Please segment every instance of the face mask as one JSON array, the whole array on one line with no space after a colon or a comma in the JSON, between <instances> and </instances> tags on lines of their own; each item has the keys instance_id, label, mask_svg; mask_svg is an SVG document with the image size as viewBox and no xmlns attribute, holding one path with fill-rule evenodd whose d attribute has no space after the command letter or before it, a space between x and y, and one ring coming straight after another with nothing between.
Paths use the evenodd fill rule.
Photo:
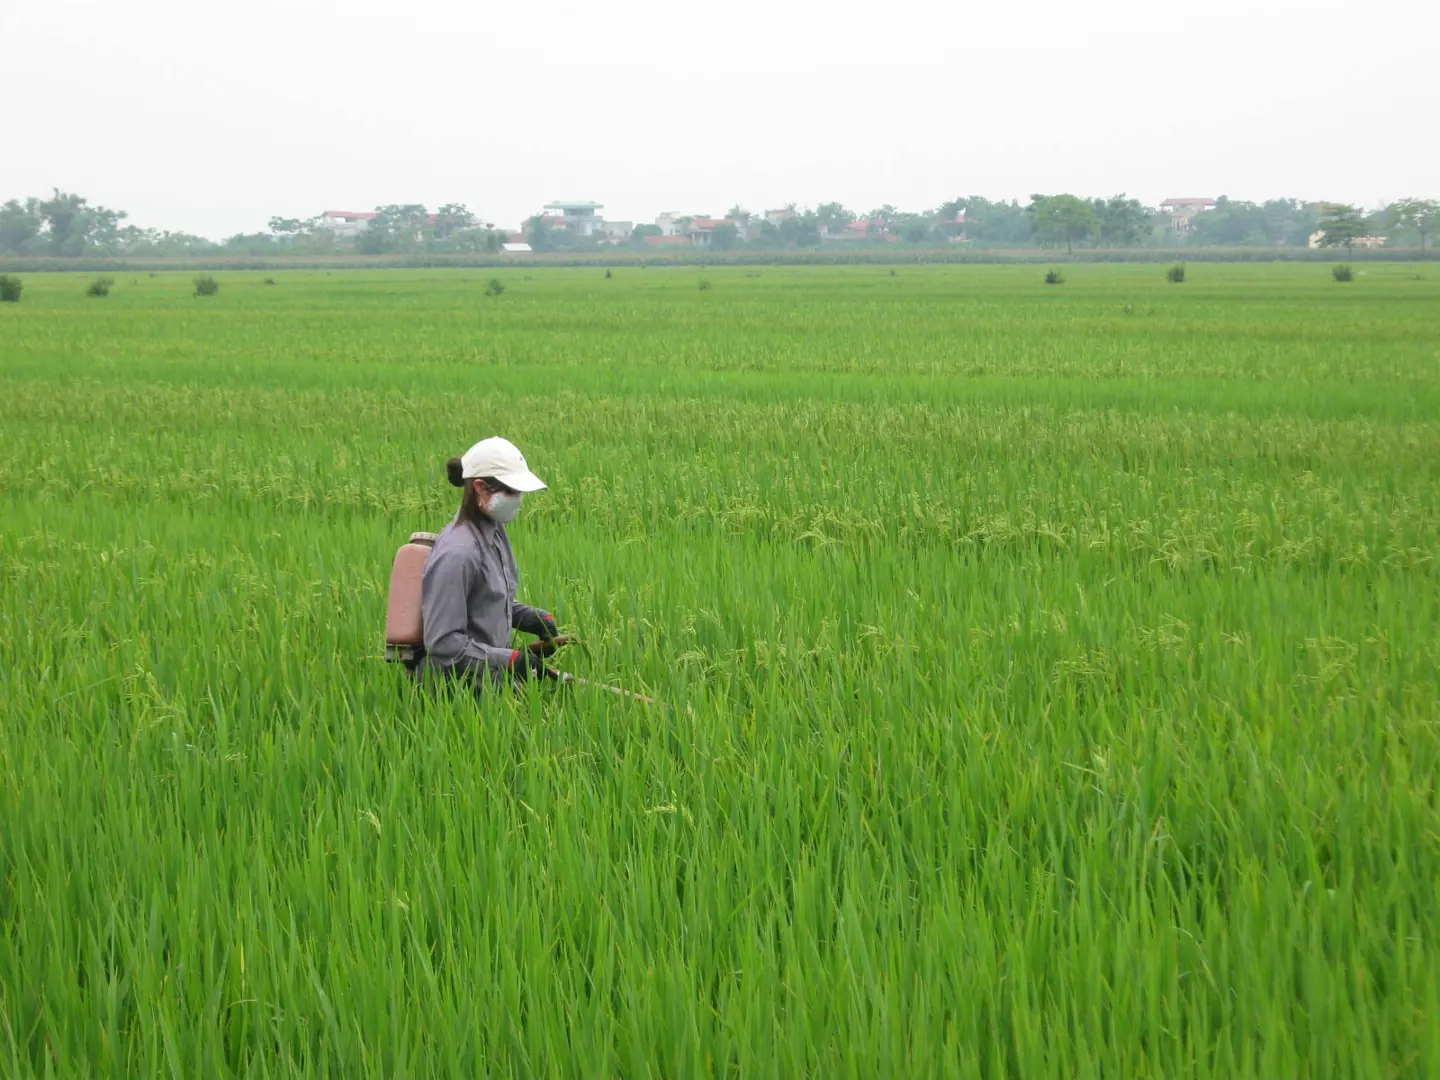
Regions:
<instances>
[{"instance_id":1,"label":"face mask","mask_svg":"<svg viewBox=\"0 0 1440 1080\"><path fill-rule=\"evenodd\" d=\"M490 498L486 512L495 521L503 524L513 521L518 515L521 509L523 498L522 494L513 494L502 492L496 492Z\"/></svg>"}]
</instances>

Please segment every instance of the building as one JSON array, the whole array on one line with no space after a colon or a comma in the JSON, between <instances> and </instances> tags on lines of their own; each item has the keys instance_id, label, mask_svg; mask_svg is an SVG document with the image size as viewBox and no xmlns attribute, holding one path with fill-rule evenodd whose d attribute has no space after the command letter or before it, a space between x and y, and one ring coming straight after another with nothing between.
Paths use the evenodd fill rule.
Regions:
<instances>
[{"instance_id":1,"label":"building","mask_svg":"<svg viewBox=\"0 0 1440 1080\"><path fill-rule=\"evenodd\" d=\"M715 230L727 224L735 226L738 236L739 228L738 224L728 219L716 219L704 216L694 217L686 234L695 247L709 247Z\"/></svg>"},{"instance_id":2,"label":"building","mask_svg":"<svg viewBox=\"0 0 1440 1080\"><path fill-rule=\"evenodd\" d=\"M353 237L363 232L369 227L369 223L378 216L373 212L358 212L327 210L316 221L317 226L328 230L337 237Z\"/></svg>"},{"instance_id":3,"label":"building","mask_svg":"<svg viewBox=\"0 0 1440 1080\"><path fill-rule=\"evenodd\" d=\"M633 221L605 221L601 223L599 236L605 240L618 243L626 242L630 239L634 229Z\"/></svg>"},{"instance_id":4,"label":"building","mask_svg":"<svg viewBox=\"0 0 1440 1080\"><path fill-rule=\"evenodd\" d=\"M529 243L521 242L506 242L501 245L503 253L512 255L532 253L533 249Z\"/></svg>"},{"instance_id":5,"label":"building","mask_svg":"<svg viewBox=\"0 0 1440 1080\"><path fill-rule=\"evenodd\" d=\"M785 221L795 218L798 214L794 207L790 206L781 209L765 211L763 215L764 220L777 227Z\"/></svg>"},{"instance_id":6,"label":"building","mask_svg":"<svg viewBox=\"0 0 1440 1080\"><path fill-rule=\"evenodd\" d=\"M585 201L550 202L544 206L545 211L559 212L546 215L553 226L570 232L577 236L588 237L600 235L603 231L604 221L598 211L603 209L603 204Z\"/></svg>"},{"instance_id":7,"label":"building","mask_svg":"<svg viewBox=\"0 0 1440 1080\"><path fill-rule=\"evenodd\" d=\"M1177 239L1187 236L1192 230L1193 220L1198 214L1215 207L1216 203L1214 199L1206 198L1169 198L1160 203L1161 218L1167 235Z\"/></svg>"},{"instance_id":8,"label":"building","mask_svg":"<svg viewBox=\"0 0 1440 1080\"><path fill-rule=\"evenodd\" d=\"M1353 238L1348 246L1352 248L1357 248L1373 249L1383 247L1387 242L1388 238L1379 236L1362 236ZM1308 239L1308 248L1317 249L1323 246L1325 231L1320 230L1311 234Z\"/></svg>"}]
</instances>

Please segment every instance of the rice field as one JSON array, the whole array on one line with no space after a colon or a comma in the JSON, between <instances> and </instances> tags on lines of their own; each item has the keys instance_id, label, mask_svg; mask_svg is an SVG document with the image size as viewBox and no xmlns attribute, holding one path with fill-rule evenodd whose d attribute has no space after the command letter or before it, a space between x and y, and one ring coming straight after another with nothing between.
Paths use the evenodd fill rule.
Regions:
<instances>
[{"instance_id":1,"label":"rice field","mask_svg":"<svg viewBox=\"0 0 1440 1080\"><path fill-rule=\"evenodd\" d=\"M1350 285L1318 266L1203 265L1172 286L1157 266L1069 266L1058 288L1037 267L674 269L218 273L219 294L196 298L188 275L120 273L108 298L86 297L87 275L25 275L23 300L0 314L0 1077L1430 1077L1440 1073L1440 269L1368 263ZM584 639L560 666L657 696L652 708L579 687L486 700L417 695L381 657L390 559L412 530L438 530L455 511L442 463L490 433L513 438L548 485L511 528L525 598Z\"/></svg>"}]
</instances>

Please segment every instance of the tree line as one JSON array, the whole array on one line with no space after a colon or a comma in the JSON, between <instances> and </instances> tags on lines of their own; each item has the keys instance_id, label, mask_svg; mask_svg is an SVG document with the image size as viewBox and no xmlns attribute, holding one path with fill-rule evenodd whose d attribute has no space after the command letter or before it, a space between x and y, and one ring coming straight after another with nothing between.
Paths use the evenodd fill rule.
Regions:
<instances>
[{"instance_id":1,"label":"tree line","mask_svg":"<svg viewBox=\"0 0 1440 1080\"><path fill-rule=\"evenodd\" d=\"M1424 248L1440 224L1440 200L1407 197L1369 214L1352 205L1274 199L1259 203L1220 197L1214 206L1194 215L1183 230L1172 229L1164 212L1123 194L1105 198L1035 194L1025 203L972 196L954 198L929 211L904 211L887 204L859 214L834 201L803 209L792 204L779 213L755 216L738 205L730 208L721 224L707 228L704 239L713 250L814 249L844 236L856 244L899 243L920 246L962 242L980 248L1005 248L1302 247L1319 231L1326 246L1350 246L1368 236L1385 235L1392 246ZM460 203L445 204L433 213L420 203L377 206L365 229L352 237L340 237L319 218L271 217L268 231L237 234L218 242L184 232L163 231L127 224L128 214L91 203L82 196L57 190L48 198L11 199L0 206L0 254L57 257L231 255L243 256L320 255L343 251L364 254L448 253L481 254L498 252L507 235ZM621 240L577 236L541 214L527 220L522 233L537 252L588 251L619 243L641 248L662 229L645 223ZM684 233L695 221L682 218L675 223Z\"/></svg>"}]
</instances>

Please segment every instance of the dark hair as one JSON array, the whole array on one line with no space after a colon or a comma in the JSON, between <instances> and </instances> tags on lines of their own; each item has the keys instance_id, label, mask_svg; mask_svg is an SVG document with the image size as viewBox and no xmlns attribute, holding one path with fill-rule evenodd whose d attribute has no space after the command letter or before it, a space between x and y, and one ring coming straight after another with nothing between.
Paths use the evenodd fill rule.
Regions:
<instances>
[{"instance_id":1,"label":"dark hair","mask_svg":"<svg viewBox=\"0 0 1440 1080\"><path fill-rule=\"evenodd\" d=\"M464 489L458 515L459 520L478 523L484 520L485 516L480 506L475 484L466 480L463 475L463 464L459 457L451 457L446 463L446 475L451 485Z\"/></svg>"},{"instance_id":2,"label":"dark hair","mask_svg":"<svg viewBox=\"0 0 1440 1080\"><path fill-rule=\"evenodd\" d=\"M467 480L463 475L463 464L461 458L453 457L446 461L447 478L452 485L464 489L459 515L462 520L478 521L487 517L481 509L475 483L471 480L477 480L491 492L511 492L515 490L494 477L480 477Z\"/></svg>"}]
</instances>

